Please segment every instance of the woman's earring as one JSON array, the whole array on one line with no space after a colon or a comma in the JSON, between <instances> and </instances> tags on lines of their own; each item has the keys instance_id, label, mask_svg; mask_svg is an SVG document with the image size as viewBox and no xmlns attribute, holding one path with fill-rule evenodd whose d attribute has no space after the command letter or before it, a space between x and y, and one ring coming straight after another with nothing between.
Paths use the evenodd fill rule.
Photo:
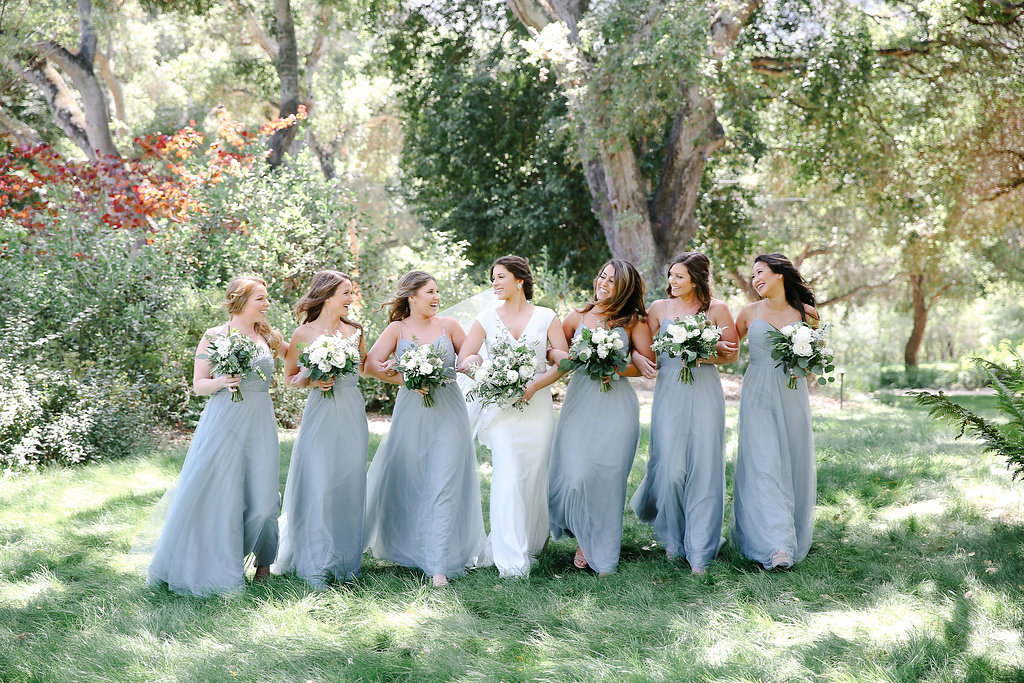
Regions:
<instances>
[{"instance_id":1,"label":"woman's earring","mask_svg":"<svg viewBox=\"0 0 1024 683\"><path fill-rule=\"evenodd\" d=\"M522 285L520 282L517 286L517 289L522 289Z\"/></svg>"}]
</instances>

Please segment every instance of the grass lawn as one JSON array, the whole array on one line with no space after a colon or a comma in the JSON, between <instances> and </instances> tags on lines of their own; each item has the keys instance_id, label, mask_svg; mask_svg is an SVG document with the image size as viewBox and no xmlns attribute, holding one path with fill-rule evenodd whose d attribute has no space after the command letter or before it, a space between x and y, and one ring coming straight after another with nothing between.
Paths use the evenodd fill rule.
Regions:
<instances>
[{"instance_id":1,"label":"grass lawn","mask_svg":"<svg viewBox=\"0 0 1024 683\"><path fill-rule=\"evenodd\" d=\"M605 580L571 568L572 543L551 543L528 580L500 580L494 568L471 572L450 591L433 591L419 573L365 559L361 580L318 594L294 577L277 577L234 598L188 598L149 588L125 561L136 530L179 470L185 447L169 445L142 458L71 469L51 469L0 482L0 681L225 680L368 680L550 681L631 680L1024 681L1024 483L1013 484L1001 461L932 421L908 399L888 396L884 401L847 404L846 411L814 408L819 471L815 542L807 559L790 572L768 574L727 547L705 577L692 576L685 565L671 563L631 512L627 513L619 573ZM630 480L631 493L644 473L646 448L643 444ZM282 433L282 485L294 434ZM728 414L733 458L736 413ZM481 457L486 502L490 469Z\"/></svg>"}]
</instances>

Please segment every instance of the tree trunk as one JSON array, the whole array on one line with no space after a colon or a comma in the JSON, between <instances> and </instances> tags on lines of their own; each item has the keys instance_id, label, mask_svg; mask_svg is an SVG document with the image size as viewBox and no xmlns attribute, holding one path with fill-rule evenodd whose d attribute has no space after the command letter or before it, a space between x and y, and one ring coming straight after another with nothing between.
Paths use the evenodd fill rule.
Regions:
<instances>
[{"instance_id":1,"label":"tree trunk","mask_svg":"<svg viewBox=\"0 0 1024 683\"><path fill-rule=\"evenodd\" d=\"M672 257L684 250L698 231L696 213L700 184L708 156L726 143L724 130L715 115L714 101L701 93L700 83L680 84L681 105L675 113L656 191L650 198L631 140L595 140L589 132L599 127L592 125L604 112L589 111L571 92L588 81L596 68L580 45L578 28L587 4L578 0L506 0L515 15L530 31L538 33L555 21L564 24L567 47L574 52L575 68L554 63L571 108L577 115L577 137L585 174L592 198L592 210L602 226L612 255L632 261L644 276L653 281L660 281L665 267ZM714 12L708 31L712 53L717 58L724 56L735 42L744 24L762 0L746 0L734 7ZM633 40L643 40L664 7L655 1ZM595 155L587 149L597 149Z\"/></svg>"},{"instance_id":2,"label":"tree trunk","mask_svg":"<svg viewBox=\"0 0 1024 683\"><path fill-rule=\"evenodd\" d=\"M101 156L120 156L110 133L108 108L105 95L93 68L96 52L97 39L90 22L92 5L90 0L78 0L80 39L78 51L75 55L55 42L46 39L38 42L33 46L44 63L48 60L53 62L69 75L77 88L83 107L78 107L63 81L49 66L36 63L29 67L25 75L40 89L60 127L86 154L91 161ZM81 131L84 131L85 141L82 140Z\"/></svg>"},{"instance_id":3,"label":"tree trunk","mask_svg":"<svg viewBox=\"0 0 1024 683\"><path fill-rule=\"evenodd\" d=\"M923 341L929 310L924 293L924 276L920 274L910 274L910 285L913 308L913 327L905 348L905 368L918 368L920 347Z\"/></svg>"},{"instance_id":4,"label":"tree trunk","mask_svg":"<svg viewBox=\"0 0 1024 683\"><path fill-rule=\"evenodd\" d=\"M72 142L83 151L91 161L97 160L97 156L89 141L86 129L86 117L60 73L44 59L37 59L32 65L24 66L10 59L4 59L4 65L34 85L41 94L57 125Z\"/></svg>"},{"instance_id":5,"label":"tree trunk","mask_svg":"<svg viewBox=\"0 0 1024 683\"><path fill-rule=\"evenodd\" d=\"M283 118L297 114L300 102L297 43L290 0L274 0L274 5L278 44L277 69L281 85L281 98L279 116ZM292 125L275 131L269 142L270 153L267 162L273 167L280 165L286 152L290 147L296 135L298 125Z\"/></svg>"}]
</instances>

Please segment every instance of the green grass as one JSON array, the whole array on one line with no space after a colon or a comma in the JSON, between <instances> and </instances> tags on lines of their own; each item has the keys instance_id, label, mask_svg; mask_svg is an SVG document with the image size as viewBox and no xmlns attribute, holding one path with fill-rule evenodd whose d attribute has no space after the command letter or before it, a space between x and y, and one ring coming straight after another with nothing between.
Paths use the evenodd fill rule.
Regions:
<instances>
[{"instance_id":1,"label":"green grass","mask_svg":"<svg viewBox=\"0 0 1024 683\"><path fill-rule=\"evenodd\" d=\"M188 598L149 588L125 560L135 532L178 471L185 448L170 446L142 458L71 469L51 469L0 482L0 681L216 680L305 680L614 681L677 680L780 681L1024 681L1024 534L1021 484L1013 484L1000 461L930 420L908 400L889 402L848 404L845 412L815 409L819 486L815 543L806 560L787 573L767 574L727 546L704 578L691 575L685 565L668 562L646 528L627 512L620 573L604 580L571 568L572 543L551 543L528 580L500 580L493 569L477 570L454 582L454 591L432 591L419 573L367 560L358 582L317 594L295 577L277 577L234 598ZM294 433L282 433L283 479ZM630 480L632 492L644 469L643 446ZM481 467L486 492L490 468Z\"/></svg>"}]
</instances>

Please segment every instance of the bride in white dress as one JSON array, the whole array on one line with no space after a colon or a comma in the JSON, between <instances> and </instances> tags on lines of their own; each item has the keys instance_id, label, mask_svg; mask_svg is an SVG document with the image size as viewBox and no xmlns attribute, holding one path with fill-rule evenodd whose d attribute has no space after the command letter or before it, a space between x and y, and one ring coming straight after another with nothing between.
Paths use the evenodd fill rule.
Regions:
<instances>
[{"instance_id":1,"label":"bride in white dress","mask_svg":"<svg viewBox=\"0 0 1024 683\"><path fill-rule=\"evenodd\" d=\"M500 410L492 406L483 409L479 419L478 438L492 453L493 470L490 497L490 524L489 549L491 556L480 563L492 558L502 577L528 577L533 558L545 545L549 532L548 501L548 461L555 420L549 386L561 376L556 367L547 368L548 347L568 353L568 347L560 321L553 310L532 304L533 278L526 260L517 256L505 256L496 260L491 267L492 286L501 304L480 314L473 323L460 352L458 368L465 373L481 361L479 350L484 341L489 350L503 339L530 346L535 351L540 369L525 389L523 399L526 404L522 410L510 406Z\"/></svg>"}]
</instances>

